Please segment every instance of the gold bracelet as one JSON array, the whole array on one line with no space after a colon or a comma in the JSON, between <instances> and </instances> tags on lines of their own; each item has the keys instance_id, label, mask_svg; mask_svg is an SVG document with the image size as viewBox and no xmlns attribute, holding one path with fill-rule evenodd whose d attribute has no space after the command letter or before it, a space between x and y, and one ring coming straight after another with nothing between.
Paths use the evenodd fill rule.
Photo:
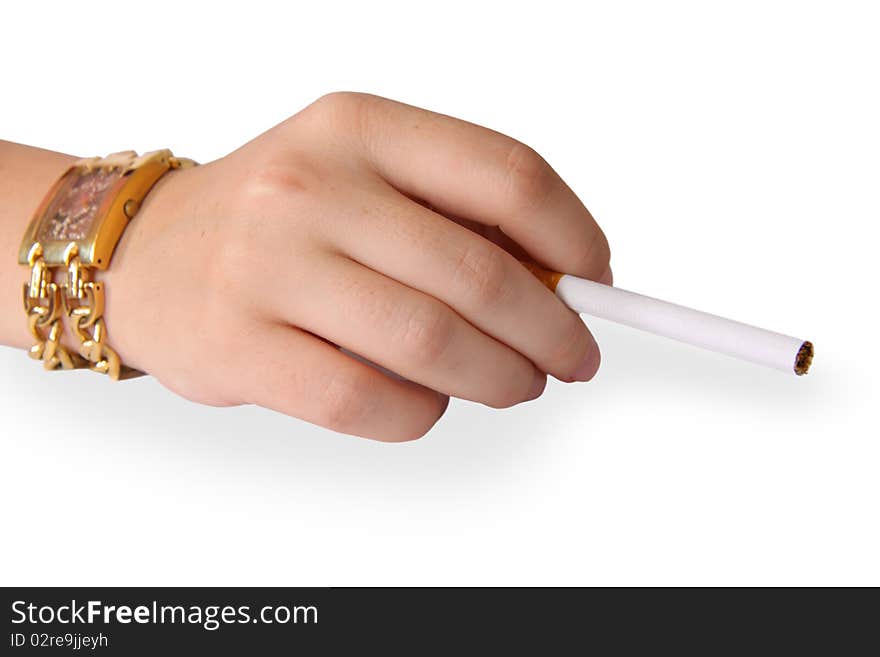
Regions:
<instances>
[{"instance_id":1,"label":"gold bracelet","mask_svg":"<svg viewBox=\"0 0 880 657\"><path fill-rule=\"evenodd\" d=\"M30 282L24 284L23 297L29 330L36 342L29 350L30 357L42 361L46 370L88 368L117 380L144 374L122 364L118 355L107 343L107 332L103 318L105 293L102 283L93 279L93 271L108 269L114 250L128 223L136 214L147 193L164 174L173 169L196 165L192 160L177 158L167 149L138 155L133 151L116 153L103 158L89 158L76 161L52 187L36 211L23 238L19 253L19 264L31 267ZM80 354L71 353L62 344L62 318L66 315ZM65 271L65 277L60 285L54 281L55 271Z\"/></svg>"}]
</instances>

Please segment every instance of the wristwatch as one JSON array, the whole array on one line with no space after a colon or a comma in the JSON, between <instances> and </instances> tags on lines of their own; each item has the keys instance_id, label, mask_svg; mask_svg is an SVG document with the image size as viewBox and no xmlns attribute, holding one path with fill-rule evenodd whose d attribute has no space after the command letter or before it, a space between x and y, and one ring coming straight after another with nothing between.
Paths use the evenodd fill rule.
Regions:
<instances>
[{"instance_id":1,"label":"wristwatch","mask_svg":"<svg viewBox=\"0 0 880 657\"><path fill-rule=\"evenodd\" d=\"M65 172L49 191L35 213L24 235L19 252L19 263L31 268L30 282L23 284L24 307L28 317L28 327L36 343L28 350L31 357L42 361L46 370L88 367L116 380L144 374L121 364L118 354L107 343L107 333L103 318L105 293L102 282L94 280L94 271L108 269L114 250L128 223L136 214L147 193L164 174L173 169L196 165L192 160L176 157L166 149L138 155L133 151L118 152L106 157L78 160ZM61 344L64 316L79 346L79 353L72 353ZM55 271L63 271L62 283L55 283Z\"/></svg>"}]
</instances>

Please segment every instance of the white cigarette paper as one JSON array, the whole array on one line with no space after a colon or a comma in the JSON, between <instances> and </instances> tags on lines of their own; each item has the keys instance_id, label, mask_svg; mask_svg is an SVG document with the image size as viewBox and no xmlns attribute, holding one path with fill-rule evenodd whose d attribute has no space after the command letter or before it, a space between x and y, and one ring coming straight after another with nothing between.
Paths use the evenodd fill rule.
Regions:
<instances>
[{"instance_id":1,"label":"white cigarette paper","mask_svg":"<svg viewBox=\"0 0 880 657\"><path fill-rule=\"evenodd\" d=\"M802 339L781 334L643 295L569 275L561 275L554 291L564 303L575 311L601 318L717 352L790 373L805 374L809 368L813 354L812 344Z\"/></svg>"}]
</instances>

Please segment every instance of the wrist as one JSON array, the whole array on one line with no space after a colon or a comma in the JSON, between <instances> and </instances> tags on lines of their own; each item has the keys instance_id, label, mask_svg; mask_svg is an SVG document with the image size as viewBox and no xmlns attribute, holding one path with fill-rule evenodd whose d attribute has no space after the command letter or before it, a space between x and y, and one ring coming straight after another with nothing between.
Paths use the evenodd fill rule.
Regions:
<instances>
[{"instance_id":1,"label":"wrist","mask_svg":"<svg viewBox=\"0 0 880 657\"><path fill-rule=\"evenodd\" d=\"M158 340L162 327L158 325L158 308L165 296L159 274L170 265L166 260L172 256L162 248L160 236L168 225L177 221L187 195L185 190L190 176L197 173L196 169L171 170L160 178L145 197L137 213L127 227L115 249L112 261L108 269L97 274L96 279L104 282L106 301L104 313L110 342L119 355L122 363L148 373L150 348Z\"/></svg>"},{"instance_id":2,"label":"wrist","mask_svg":"<svg viewBox=\"0 0 880 657\"><path fill-rule=\"evenodd\" d=\"M0 344L20 348L27 348L33 343L22 316L22 285L29 275L26 269L17 263L19 245L30 220L41 201L55 182L77 158L73 156L9 142L0 141L0 248L3 255L0 267Z\"/></svg>"}]
</instances>

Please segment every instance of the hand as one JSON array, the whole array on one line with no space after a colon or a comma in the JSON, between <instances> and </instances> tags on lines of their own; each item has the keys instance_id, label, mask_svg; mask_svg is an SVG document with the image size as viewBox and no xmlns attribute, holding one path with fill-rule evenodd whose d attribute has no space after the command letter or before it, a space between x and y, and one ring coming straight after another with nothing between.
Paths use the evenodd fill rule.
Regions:
<instances>
[{"instance_id":1,"label":"hand","mask_svg":"<svg viewBox=\"0 0 880 657\"><path fill-rule=\"evenodd\" d=\"M599 349L583 323L516 260L527 257L549 268L609 282L609 251L606 239L582 203L538 154L510 137L458 120L366 94L331 93L226 157L197 168L170 173L159 182L123 236L106 277L108 339L127 364L149 372L170 389L190 399L211 405L257 404L346 433L396 442L422 436L443 413L451 395L501 408L535 398L544 390L547 372L564 381L590 380L599 366ZM396 377L354 357L351 352L401 376Z\"/></svg>"}]
</instances>

